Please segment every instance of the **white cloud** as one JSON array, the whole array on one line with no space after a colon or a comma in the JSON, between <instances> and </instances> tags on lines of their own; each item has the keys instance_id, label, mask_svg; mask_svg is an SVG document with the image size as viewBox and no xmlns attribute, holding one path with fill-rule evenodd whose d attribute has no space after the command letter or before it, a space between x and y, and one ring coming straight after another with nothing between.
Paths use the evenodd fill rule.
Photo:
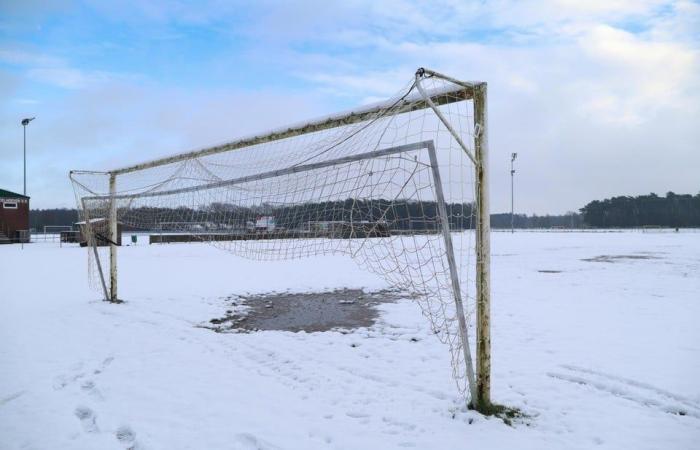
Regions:
<instances>
[{"instance_id":1,"label":"white cloud","mask_svg":"<svg viewBox=\"0 0 700 450\"><path fill-rule=\"evenodd\" d=\"M697 175L689 170L700 166L697 144L700 140L700 5L693 1L576 0L471 2L448 0L431 2L355 0L341 3L296 2L290 3L260 3L251 9L216 1L193 4L185 2L123 2L116 4L92 3L98 12L161 36L180 35L176 25L199 26L253 40L244 51L283 82L295 78L312 87L298 93L203 88L194 92L150 82L144 77L106 72L43 54L10 49L0 50L0 60L25 68L28 78L70 90L62 103L39 104L45 115L55 114L43 137L36 135L37 145L67 153L72 167L83 161L102 167L148 158L328 112L331 104L376 100L397 93L421 65L462 78L489 81L494 210L507 210L509 196L508 165L510 152L518 150L518 204L527 212L561 212L579 207L593 199L611 195L666 191L697 192ZM207 84L205 63L202 69L202 86ZM226 67L221 57L211 63Z\"/></svg>"},{"instance_id":2,"label":"white cloud","mask_svg":"<svg viewBox=\"0 0 700 450\"><path fill-rule=\"evenodd\" d=\"M63 60L52 56L39 53L35 53L9 48L0 49L0 61L7 64L37 66L54 66L64 64Z\"/></svg>"},{"instance_id":3,"label":"white cloud","mask_svg":"<svg viewBox=\"0 0 700 450\"><path fill-rule=\"evenodd\" d=\"M165 87L149 83L141 84L107 81L100 85L66 91L64 95L21 107L37 117L28 130L28 188L32 198L32 207L74 207L74 199L68 179L68 171L74 169L90 169L101 170L123 166L190 149L231 140L237 137L329 112L322 99L308 94L283 92L230 90L209 88L188 89ZM22 185L22 133L17 109L0 110L0 136L6 144L0 150L0 171L5 189Z\"/></svg>"},{"instance_id":4,"label":"white cloud","mask_svg":"<svg viewBox=\"0 0 700 450\"><path fill-rule=\"evenodd\" d=\"M38 81L69 89L77 89L85 87L92 83L95 79L88 76L82 71L71 68L38 68L28 70L27 74L29 78Z\"/></svg>"},{"instance_id":5,"label":"white cloud","mask_svg":"<svg viewBox=\"0 0 700 450\"><path fill-rule=\"evenodd\" d=\"M0 49L0 62L10 65L23 68L28 79L66 89L80 89L92 87L112 81L139 79L138 75L130 73L118 73L96 70L84 70L71 66L67 60L46 54L8 48L9 49Z\"/></svg>"},{"instance_id":6,"label":"white cloud","mask_svg":"<svg viewBox=\"0 0 700 450\"><path fill-rule=\"evenodd\" d=\"M490 100L494 209L506 210L508 202L508 154L518 150L520 206L527 212L561 212L576 208L593 199L614 195L669 191L698 192L698 177L688 167L700 167L697 145L700 140L700 60L698 31L688 24L699 24L700 8L687 2L561 2L547 4L527 2L490 2L475 8L472 4L450 17L442 30L509 27L509 31L477 42L456 35L446 39L428 40L406 34L397 42L398 33L370 33L366 28L357 33L366 47L358 53L384 62L385 70L372 70L359 64L349 69L309 64L301 53L292 64L306 68L306 78L333 92L377 95L409 78L416 67L423 65L463 78L485 80L490 84ZM353 29L339 26L340 36L354 37ZM345 57L356 62L354 51Z\"/></svg>"}]
</instances>

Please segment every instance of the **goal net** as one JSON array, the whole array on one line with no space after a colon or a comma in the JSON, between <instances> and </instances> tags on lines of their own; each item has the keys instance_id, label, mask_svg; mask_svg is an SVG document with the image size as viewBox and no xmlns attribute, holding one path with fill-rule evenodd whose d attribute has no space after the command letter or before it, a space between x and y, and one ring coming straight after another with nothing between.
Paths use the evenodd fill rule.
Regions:
<instances>
[{"instance_id":1,"label":"goal net","mask_svg":"<svg viewBox=\"0 0 700 450\"><path fill-rule=\"evenodd\" d=\"M116 300L116 252L117 228L157 231L162 241L203 241L242 257L260 260L296 259L329 254L344 254L416 300L438 338L449 345L454 377L461 392L472 401L476 391L472 357L476 337L474 315L477 295L478 183L479 135L485 124L475 124L474 96L483 84L465 83L421 69L405 88L386 102L260 135L107 172L72 171L71 176L81 217L86 224L103 223L101 227L86 226L91 272L102 283L107 299ZM100 239L112 245L99 246Z\"/></svg>"}]
</instances>

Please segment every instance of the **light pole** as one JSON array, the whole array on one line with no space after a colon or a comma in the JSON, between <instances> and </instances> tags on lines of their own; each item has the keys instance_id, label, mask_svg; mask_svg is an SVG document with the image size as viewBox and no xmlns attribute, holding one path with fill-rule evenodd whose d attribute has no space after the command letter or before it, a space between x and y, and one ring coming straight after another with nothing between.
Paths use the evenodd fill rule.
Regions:
<instances>
[{"instance_id":1,"label":"light pole","mask_svg":"<svg viewBox=\"0 0 700 450\"><path fill-rule=\"evenodd\" d=\"M20 122L23 126L24 134L24 184L23 193L26 197L26 127L31 121L35 119L35 117L30 117L32 118L25 118Z\"/></svg>"},{"instance_id":2,"label":"light pole","mask_svg":"<svg viewBox=\"0 0 700 450\"><path fill-rule=\"evenodd\" d=\"M514 176L515 172L514 167L514 162L517 157L517 153L512 153L511 158L511 233L515 232L514 231Z\"/></svg>"}]
</instances>

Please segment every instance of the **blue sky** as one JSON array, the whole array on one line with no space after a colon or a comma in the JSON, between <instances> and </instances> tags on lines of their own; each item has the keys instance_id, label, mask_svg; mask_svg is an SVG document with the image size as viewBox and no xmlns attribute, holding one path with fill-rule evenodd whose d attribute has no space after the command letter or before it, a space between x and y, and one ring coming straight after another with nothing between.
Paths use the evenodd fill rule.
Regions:
<instances>
[{"instance_id":1,"label":"blue sky","mask_svg":"<svg viewBox=\"0 0 700 450\"><path fill-rule=\"evenodd\" d=\"M67 174L70 169L106 169L210 144L347 108L394 94L408 81L418 66L430 67L460 78L489 81L494 211L509 210L509 154L518 151L518 210L527 213L559 213L579 208L589 201L609 195L700 191L700 131L700 4L692 1L636 1L618 0L578 2L572 0L471 2L455 1L414 2L410 0L322 2L296 2L154 1L16 2L0 0L0 179L0 187L12 190L22 189L22 116L38 116L28 130L28 188L34 207L73 206L74 201Z\"/></svg>"}]
</instances>

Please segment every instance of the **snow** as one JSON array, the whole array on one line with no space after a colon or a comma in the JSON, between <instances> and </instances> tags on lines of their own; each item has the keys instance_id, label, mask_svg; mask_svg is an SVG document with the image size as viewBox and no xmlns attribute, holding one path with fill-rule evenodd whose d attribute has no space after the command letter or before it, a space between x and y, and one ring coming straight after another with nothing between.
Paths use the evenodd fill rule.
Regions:
<instances>
[{"instance_id":1,"label":"snow","mask_svg":"<svg viewBox=\"0 0 700 450\"><path fill-rule=\"evenodd\" d=\"M197 326L223 314L228 295L277 291L313 291L352 288L379 290L387 285L343 256L274 262L250 262L203 244L146 245L144 241L120 249L120 293L128 302L118 305L106 304L86 285L86 249L51 242L0 247L0 449L199 449L518 448L697 449L700 432L700 233L527 233L493 233L493 400L520 409L530 417L511 426L464 409L450 375L449 350L431 335L417 305L409 301L381 305L382 317L375 326L350 332L218 334Z\"/></svg>"}]
</instances>

